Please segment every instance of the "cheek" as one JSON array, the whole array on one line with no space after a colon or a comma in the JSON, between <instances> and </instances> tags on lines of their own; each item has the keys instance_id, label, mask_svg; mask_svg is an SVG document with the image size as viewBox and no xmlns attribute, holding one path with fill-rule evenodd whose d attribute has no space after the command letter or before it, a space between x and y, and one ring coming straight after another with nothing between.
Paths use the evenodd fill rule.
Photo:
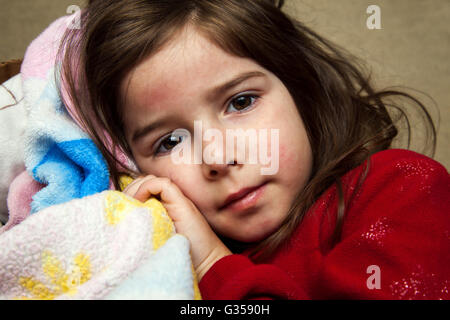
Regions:
<instances>
[{"instance_id":1,"label":"cheek","mask_svg":"<svg viewBox=\"0 0 450 320\"><path fill-rule=\"evenodd\" d=\"M293 188L301 187L305 184L309 177L311 169L312 161L310 153L306 145L299 148L295 148L290 144L280 144L279 151L279 156L280 178Z\"/></svg>"},{"instance_id":2,"label":"cheek","mask_svg":"<svg viewBox=\"0 0 450 320\"><path fill-rule=\"evenodd\" d=\"M180 164L178 165L170 163L170 159L160 159L140 168L145 175L154 175L158 177L167 177L179 188L182 193L196 205L199 209L207 207L208 203L205 203L210 195L205 187L201 183L202 179L200 167L197 165L192 165Z\"/></svg>"},{"instance_id":3,"label":"cheek","mask_svg":"<svg viewBox=\"0 0 450 320\"><path fill-rule=\"evenodd\" d=\"M193 191L191 190L194 190L193 185L190 181L195 181L193 176L188 173L189 172L183 171L179 171L173 170L166 176L171 179L172 182L176 184L181 191L187 196L192 196L188 193Z\"/></svg>"},{"instance_id":4,"label":"cheek","mask_svg":"<svg viewBox=\"0 0 450 320\"><path fill-rule=\"evenodd\" d=\"M175 165L174 164L170 165L161 166L162 170L158 170L158 172L154 174L161 177L166 177L170 179L174 184L176 184L183 194L192 201L196 203L200 197L199 196L199 183L198 168L188 165Z\"/></svg>"},{"instance_id":5,"label":"cheek","mask_svg":"<svg viewBox=\"0 0 450 320\"><path fill-rule=\"evenodd\" d=\"M147 164L145 163L140 165L140 168L144 175L153 175L157 177L163 177L171 179L180 189L182 191L183 191L189 188L189 181L192 181L193 177L191 171L188 166L184 165L180 165L170 164L170 160L163 159L156 161Z\"/></svg>"},{"instance_id":6,"label":"cheek","mask_svg":"<svg viewBox=\"0 0 450 320\"><path fill-rule=\"evenodd\" d=\"M279 155L280 163L287 164L291 162L293 158L291 153L290 153L288 148L283 144L280 144L279 149Z\"/></svg>"},{"instance_id":7,"label":"cheek","mask_svg":"<svg viewBox=\"0 0 450 320\"><path fill-rule=\"evenodd\" d=\"M297 163L298 161L298 157L294 150L292 148L285 144L280 143L279 148L279 163L280 169L287 169L287 171L298 169Z\"/></svg>"},{"instance_id":8,"label":"cheek","mask_svg":"<svg viewBox=\"0 0 450 320\"><path fill-rule=\"evenodd\" d=\"M162 167L161 165L161 170L158 170L158 175L162 177L166 177L170 179L172 181L181 189L185 189L188 187L189 181L190 176L191 178L190 170L183 165L163 165Z\"/></svg>"}]
</instances>

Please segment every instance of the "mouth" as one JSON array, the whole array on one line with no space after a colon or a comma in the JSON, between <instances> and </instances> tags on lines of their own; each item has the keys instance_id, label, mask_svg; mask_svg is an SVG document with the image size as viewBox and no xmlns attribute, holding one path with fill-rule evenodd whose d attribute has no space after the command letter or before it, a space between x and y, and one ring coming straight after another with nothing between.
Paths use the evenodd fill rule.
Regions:
<instances>
[{"instance_id":1,"label":"mouth","mask_svg":"<svg viewBox=\"0 0 450 320\"><path fill-rule=\"evenodd\" d=\"M218 210L230 209L234 211L241 211L245 209L249 208L256 204L258 200L262 195L265 189L267 182L263 183L263 184L256 186L242 189L237 192L232 194L227 197L223 205Z\"/></svg>"}]
</instances>

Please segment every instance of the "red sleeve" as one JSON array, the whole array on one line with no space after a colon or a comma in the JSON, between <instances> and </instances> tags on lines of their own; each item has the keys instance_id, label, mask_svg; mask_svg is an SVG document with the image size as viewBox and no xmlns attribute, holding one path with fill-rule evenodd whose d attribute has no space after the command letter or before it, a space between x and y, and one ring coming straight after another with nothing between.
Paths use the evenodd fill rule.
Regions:
<instances>
[{"instance_id":1,"label":"red sleeve","mask_svg":"<svg viewBox=\"0 0 450 320\"><path fill-rule=\"evenodd\" d=\"M446 169L437 162L425 156L410 151L393 149L378 153L372 157L372 166L361 190L349 207L344 220L341 240L334 248L324 255L318 288L322 288L321 296L329 298L354 299L450 299L450 177Z\"/></svg>"},{"instance_id":2,"label":"red sleeve","mask_svg":"<svg viewBox=\"0 0 450 320\"><path fill-rule=\"evenodd\" d=\"M306 299L308 298L302 290L298 288L290 276L284 271L274 265L264 264L255 265L250 259L245 256L236 254L225 257L216 262L204 276L199 284L203 299L209 300L224 299L234 300L251 299Z\"/></svg>"}]
</instances>

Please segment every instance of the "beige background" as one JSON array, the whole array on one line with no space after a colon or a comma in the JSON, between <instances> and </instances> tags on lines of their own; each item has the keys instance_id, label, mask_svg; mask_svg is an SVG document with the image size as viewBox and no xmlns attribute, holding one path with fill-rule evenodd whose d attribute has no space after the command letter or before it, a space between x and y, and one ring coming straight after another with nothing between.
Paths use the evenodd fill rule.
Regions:
<instances>
[{"instance_id":1,"label":"beige background","mask_svg":"<svg viewBox=\"0 0 450 320\"><path fill-rule=\"evenodd\" d=\"M450 169L450 61L450 0L445 0L286 0L285 12L298 18L317 32L365 60L373 71L375 81L378 88L395 85L411 87L429 95L433 100L421 94L417 95L426 105L436 123L439 118L437 151L434 158ZM22 57L28 44L50 23L58 17L66 14L69 5L83 6L85 0L0 0L0 61ZM366 21L369 16L366 12L367 7L374 4L381 8L381 30L369 30L366 26Z\"/></svg>"}]
</instances>

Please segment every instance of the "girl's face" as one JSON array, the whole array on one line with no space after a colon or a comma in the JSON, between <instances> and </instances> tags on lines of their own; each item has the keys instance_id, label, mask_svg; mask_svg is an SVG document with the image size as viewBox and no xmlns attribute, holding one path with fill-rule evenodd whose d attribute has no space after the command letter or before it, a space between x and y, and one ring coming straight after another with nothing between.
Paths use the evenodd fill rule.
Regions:
<instances>
[{"instance_id":1,"label":"girl's face","mask_svg":"<svg viewBox=\"0 0 450 320\"><path fill-rule=\"evenodd\" d=\"M121 94L124 99L124 114L125 132L137 165L143 174L152 174L156 176L170 178L197 207L217 233L236 240L246 242L260 241L278 229L285 218L297 192L303 189L309 178L312 165L312 152L304 126L291 96L282 82L273 74L250 59L233 56L224 51L192 28L187 27L159 51L139 65L125 77L121 84ZM230 145L226 143L227 130L235 133L239 129L257 134L258 140L263 136L267 137L266 142L257 142L258 152L272 157L272 165L278 159L278 168L270 175L261 175L262 169L271 165L263 162L258 154L256 163L249 163L249 139L244 146L247 163L225 164L225 155ZM191 140L194 145L194 120L201 124L203 134L220 132L224 140L214 142L201 135L203 155L213 155L220 164L211 164L211 160L193 161L175 164L171 156L177 149L189 140L170 139L170 133L177 129L185 129L191 133ZM247 194L247 198L224 207L227 197L244 189L258 187L256 192ZM224 158L218 156L220 152L219 145L223 145ZM279 129L279 139L269 134ZM232 80L234 85L221 87ZM261 129L268 129L263 135Z\"/></svg>"}]
</instances>

